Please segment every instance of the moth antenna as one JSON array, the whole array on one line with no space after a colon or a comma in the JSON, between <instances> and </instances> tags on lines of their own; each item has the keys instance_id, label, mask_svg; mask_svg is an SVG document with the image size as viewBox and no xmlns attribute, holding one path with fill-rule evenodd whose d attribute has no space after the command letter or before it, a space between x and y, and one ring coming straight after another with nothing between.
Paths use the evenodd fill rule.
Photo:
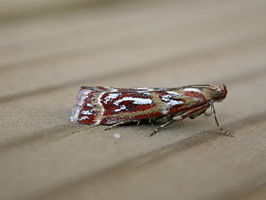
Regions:
<instances>
[{"instance_id":1,"label":"moth antenna","mask_svg":"<svg viewBox=\"0 0 266 200\"><path fill-rule=\"evenodd\" d=\"M216 112L214 105L214 103L212 100L210 104L212 112L217 126L223 134L229 136L233 137L235 136L228 131L223 129L220 125L217 117Z\"/></svg>"}]
</instances>

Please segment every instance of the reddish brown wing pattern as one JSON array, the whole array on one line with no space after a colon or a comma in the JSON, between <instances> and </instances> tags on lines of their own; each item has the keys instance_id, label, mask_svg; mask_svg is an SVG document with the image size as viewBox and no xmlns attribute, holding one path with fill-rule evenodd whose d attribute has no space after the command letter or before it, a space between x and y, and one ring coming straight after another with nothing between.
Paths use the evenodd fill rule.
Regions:
<instances>
[{"instance_id":1,"label":"reddish brown wing pattern","mask_svg":"<svg viewBox=\"0 0 266 200\"><path fill-rule=\"evenodd\" d=\"M163 89L155 88L123 88L101 87L82 87L79 92L76 102L76 106L73 110L71 117L71 121L86 124L114 124L122 121L139 120L162 116L169 114L176 114L204 104L209 101L204 96L199 89L191 88L167 88Z\"/></svg>"},{"instance_id":2,"label":"reddish brown wing pattern","mask_svg":"<svg viewBox=\"0 0 266 200\"><path fill-rule=\"evenodd\" d=\"M163 116L170 116L169 121L162 125L151 134L152 136L160 129L170 124L174 121L179 121L189 117L192 119L202 114L210 107L212 108L214 118L217 125L223 134L231 136L233 135L225 130L219 125L214 106L214 102L224 100L227 94L227 89L225 85L220 86L210 85L189 85L187 86L172 88L124 88L102 87L81 87L76 100L76 105L73 110L70 120L74 122L78 122L84 124L91 124L95 125L104 124L114 124L111 127L133 121L138 121L144 119L157 119Z\"/></svg>"}]
</instances>

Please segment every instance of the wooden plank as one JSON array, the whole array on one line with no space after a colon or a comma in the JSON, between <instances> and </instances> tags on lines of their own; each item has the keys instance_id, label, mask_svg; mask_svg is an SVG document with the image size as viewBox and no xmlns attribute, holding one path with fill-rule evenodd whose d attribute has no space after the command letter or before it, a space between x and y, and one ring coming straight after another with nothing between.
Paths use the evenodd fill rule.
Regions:
<instances>
[{"instance_id":1,"label":"wooden plank","mask_svg":"<svg viewBox=\"0 0 266 200\"><path fill-rule=\"evenodd\" d=\"M243 46L239 45L214 51L201 52L201 55L190 56L175 60L166 60L162 62L151 65L157 68L151 73L150 69L145 71L140 71L134 70L129 73L120 74L116 77L110 77L93 80L87 84L95 85L99 84L131 86L166 86L170 87L174 85L178 85L203 82L223 82L225 77L234 78L244 76L253 72L264 75L265 51L265 47L261 48L253 47L248 43L246 46L244 42ZM3 132L0 137L0 144L3 145L15 143L26 136L36 135L34 132L40 132L44 129L60 126L68 123L68 119L75 95L79 87L79 83L63 90L59 90L43 93L27 98L15 101L0 104L1 132ZM13 126L14 122L14 121L22 126ZM197 76L200 70L202 76ZM14 109L14 112L10 112L10 109ZM138 77L137 81L136 85L136 76Z\"/></svg>"},{"instance_id":2,"label":"wooden plank","mask_svg":"<svg viewBox=\"0 0 266 200\"><path fill-rule=\"evenodd\" d=\"M257 186L255 189L254 189L250 191L250 190L247 192L245 191L244 190L242 195L235 198L234 196L234 199L251 200L264 200L266 197L266 184L265 184Z\"/></svg>"},{"instance_id":3,"label":"wooden plank","mask_svg":"<svg viewBox=\"0 0 266 200\"><path fill-rule=\"evenodd\" d=\"M219 180L215 189L201 195L203 200L206 196L214 197L220 193L226 193L231 186L233 189L243 182L263 177L265 173L265 145L265 114L266 108L264 104L265 96L253 100L254 106L240 103L243 99L247 99L251 96L259 96L265 88L265 75L260 78L256 77L230 85L230 95L227 102L217 105L219 116L223 123L234 123L228 128L236 133L236 137L232 138L216 135L214 130L208 130L215 125L212 119L201 118L191 121L187 121L179 125L174 125L164 130L164 133L152 138L146 136L155 128L150 126L132 127L121 127L110 131L108 135L100 129L84 130L75 135L57 138L50 137L53 132L45 137L33 140L4 152L0 156L1 170L0 168L1 177L10 182L1 184L3 199L30 198L37 199L56 196L55 199L66 198L73 198L73 195L83 193L85 197L104 199L109 196L122 198L125 194L123 191L120 197L111 192L118 190L132 192L132 198L142 196L134 196L133 184L138 188L145 187L149 191L156 187L149 184L149 180L157 181L156 188L163 184L172 185L167 180L174 182L177 188L181 185L195 191L195 196L201 192L199 185L210 185ZM198 141L206 141L197 147L188 147L183 153L174 151L169 159L170 164L163 159L164 152L163 147L171 144L175 147L181 145L183 140L191 137L197 146ZM184 197L190 197L191 193L184 189L182 193L169 193ZM120 132L122 138L118 140L111 135L116 132ZM204 171L206 177L197 171L193 172L200 163L200 169ZM113 166L121 162L122 168L113 171ZM191 181L184 182L186 176L191 180L195 179L197 184L191 185ZM161 169L168 169L173 172L166 176L167 171L159 173ZM157 157L155 153L150 153L157 149L157 153L161 152L162 156ZM177 177L170 179L174 172L180 172ZM105 173L110 174L116 173L115 177L109 176L105 179ZM158 158L158 165L149 161ZM143 186L138 181L139 177L143 177ZM225 174L231 179L222 181ZM147 195L152 193L143 191L139 194ZM154 196L162 197L155 191ZM17 188L17 193L13 193L13 188ZM154 168L154 173L147 173ZM144 158L140 155L148 153ZM163 180L161 184L156 178ZM95 174L99 176L91 179ZM130 179L123 179L124 175ZM252 164L251 161L257 163L257 165ZM204 136L206 129L208 134ZM129 162L126 166L123 162ZM142 164L141 170L137 170ZM158 170L157 165L162 166ZM228 166L227 170L221 170ZM166 194L171 191L165 190ZM63 134L59 132L53 134ZM164 180L164 176L169 177ZM218 174L219 170L223 173ZM133 159L133 163L129 160ZM109 183L116 183L115 185Z\"/></svg>"},{"instance_id":4,"label":"wooden plank","mask_svg":"<svg viewBox=\"0 0 266 200\"><path fill-rule=\"evenodd\" d=\"M130 24L135 26L135 23L139 23L140 27L144 23L150 22L153 26L152 19L161 20L169 19L169 17L176 17L175 22L179 23L192 21L205 16L206 18L209 14L213 15L215 13L219 14L232 10L244 9L248 6L257 7L259 3L263 6L263 2L256 0L255 4L248 0L244 0L245 4L237 2L231 2L228 0L212 5L210 0L199 3L197 1L193 0L182 2L169 0L164 2L156 1L151 1L154 3L143 1L143 2L120 4L108 8L102 7L96 8L92 10L82 9L75 10L67 13L41 17L1 24L0 22L0 33L2 37L0 39L0 46L8 48L13 45L19 45L23 44L34 45L34 42L41 43L44 43L46 38L48 43L55 37L58 39L67 38L67 34L81 36L84 30L90 33L94 33L93 29L102 34L101 29L105 28L105 30L112 31L111 26L115 29L122 25L122 28L128 23L130 23L125 27L130 28ZM199 12L199 10L203 11L206 13ZM164 15L160 14L162 11Z\"/></svg>"},{"instance_id":5,"label":"wooden plank","mask_svg":"<svg viewBox=\"0 0 266 200\"><path fill-rule=\"evenodd\" d=\"M248 185L252 187L261 183L266 178L265 147L266 136L264 132L258 130L265 130L266 126L265 119L265 111L262 115L254 115L231 125L238 136L236 139L225 137L216 137L209 131L176 143L136 158L132 161L122 163L111 168L105 171L101 171L96 175L80 177L76 182L70 183L71 187L59 187L55 189L48 195L46 194L38 199L71 199L75 198L84 199L88 198L101 199L137 199L145 199L149 198L158 199L170 199L174 198L187 199L229 199L236 191L243 190L249 190ZM250 138L250 132L254 133L254 129L256 132Z\"/></svg>"},{"instance_id":6,"label":"wooden plank","mask_svg":"<svg viewBox=\"0 0 266 200\"><path fill-rule=\"evenodd\" d=\"M13 47L28 44L33 48L15 61L7 57L6 62L17 66L1 67L0 89L4 92L0 104L0 189L0 199L126 199L200 199L253 199L265 197L263 190L266 178L265 123L266 116L265 93L266 81L265 54L266 48L264 1L224 1L218 3L187 1L183 2L159 3L154 7L145 5L143 11L129 10L133 4L126 7L122 15L130 18L119 21L119 13L113 18L107 19L115 10L110 9L104 17L94 21L93 25L82 29L82 21L74 29L62 28L63 24L55 31L47 31L48 37L38 32L31 34L35 37L25 36L5 35L6 43L0 37L0 46L11 49L6 55L10 56L12 51L19 56L19 51L15 51ZM80 84L127 86L152 86L169 87L191 83L226 83L229 88L229 97L222 103L217 103L217 113L222 124L236 134L236 138L232 138L219 135L212 118L203 116L194 120L187 120L179 124L174 124L152 139L148 135L155 127L147 125L118 127L105 133L102 127L91 129L87 126L73 125L68 119L75 95ZM39 46L46 53L58 36L62 45L66 37L59 38L61 33L72 34L71 38L93 33L92 27L96 27L100 28L93 31L96 43L90 44L85 36L78 42L71 42L47 56L35 54L31 57L29 53ZM117 27L130 28L125 22L133 20L132 28L123 32L115 39L108 39L104 33L97 36L96 33L109 24L108 29L114 36ZM37 29L38 21L33 20L10 28L6 33L18 30L17 28L26 25L24 31ZM95 53L92 60L86 61L88 55L83 48L83 41L92 48L98 45L102 46ZM68 21L61 18L55 23L50 21L56 18L44 18L45 29ZM172 23L171 16L183 17L190 13L195 13L186 20L182 20ZM89 15L82 13L77 17L72 13L68 17L75 22ZM159 11L173 11L180 10L179 14L173 13L156 17ZM151 16L138 25L141 17L146 16L145 11L147 7ZM47 58L53 58L57 52L63 53L50 62L42 62ZM157 26L145 27L158 18ZM76 45L77 49L70 53L63 52ZM59 80L51 80L47 78L57 79L56 73L65 75ZM110 62L109 68L95 69L95 66L105 66ZM120 133L120 139L114 138L113 133ZM142 31L130 32L139 27ZM140 9L142 3L133 5ZM38 38L42 38L38 44L34 44ZM159 30L168 26L169 30ZM15 37L14 43L8 42ZM94 65L95 73L90 67ZM89 67L81 67L87 63ZM44 44L51 39L51 43ZM87 69L91 74L86 74Z\"/></svg>"},{"instance_id":7,"label":"wooden plank","mask_svg":"<svg viewBox=\"0 0 266 200\"><path fill-rule=\"evenodd\" d=\"M177 26L169 31L161 30L157 35L152 31L138 36L135 38L130 36L126 41L122 40L117 41L110 45L105 45L97 51L89 52L87 48L83 51L70 52L72 54L63 54L57 58L57 56L44 58L46 60L38 60L38 62L27 63L27 66L16 68L16 73L10 68L3 70L1 74L0 85L4 85L8 83L9 87L0 87L1 95L5 96L9 99L18 97L12 95L38 91L40 89L46 89L50 87L59 86L72 83L78 80L82 81L91 79L96 76L101 76L108 73L112 73L135 68L141 69L146 63L155 62L169 56L176 57L188 52L202 51L202 48L216 46L226 42L231 43L238 38L245 40L251 35L258 37L256 34L263 34L264 30L264 20L259 21L261 13L258 11L258 15L251 14L249 22L241 23L237 22L238 16L233 21L231 17L235 16L235 10L233 9L228 13L221 15L217 18L211 17L207 20L202 20L197 26L197 20L184 28ZM197 35L194 34L195 24L197 27ZM26 78L29 73L32 75L31 79ZM240 11L239 15L248 8L248 7ZM207 29L213 25L213 29ZM247 23L250 25L247 30ZM175 35L179 35L178 39ZM174 44L173 40L177 41ZM228 21L226 23L226 16Z\"/></svg>"},{"instance_id":8,"label":"wooden plank","mask_svg":"<svg viewBox=\"0 0 266 200\"><path fill-rule=\"evenodd\" d=\"M187 1L186 3L168 2L167 3L153 4L129 4L131 6L122 5L111 9L107 8L102 9L100 8L88 12L87 10L80 10L62 15L46 17L43 19L32 20L13 23L0 26L0 33L2 36L0 40L0 45L3 49L5 56L1 55L1 64L13 62L12 64L21 61L40 56L51 55L55 52L59 52L70 48L72 43L72 48L78 46L84 47L88 45L92 45L96 42L99 43L103 40L109 39L117 39L125 34L128 35L133 31L134 34L147 30L151 30L155 28L154 20L156 20L159 26L166 25L165 27L176 24L182 24L186 22L194 21L198 18L205 18L210 14L215 15L223 13L224 9L229 10L228 6L223 8L221 4L219 6L208 5L202 8L206 13L198 13L199 6L193 4L193 1ZM188 17L184 18L184 8L189 7L191 10ZM27 45L28 51L21 51L20 48ZM230 9L240 9L238 3ZM15 53L15 57L9 54L10 50ZM30 50L39 47L39 52ZM55 46L53 43L58 42L61 45ZM160 12L166 12L161 17ZM230 2L225 1L226 5ZM169 20L175 18L177 20ZM83 42L87 42L84 46ZM135 9L138 9L137 14ZM48 47L54 47L51 49Z\"/></svg>"},{"instance_id":9,"label":"wooden plank","mask_svg":"<svg viewBox=\"0 0 266 200\"><path fill-rule=\"evenodd\" d=\"M86 0L88 1L80 0L29 0L25 0L22 2L19 0L13 0L12 2L7 0L1 0L0 3L1 3L0 12L0 21L7 22L5 21L17 20L23 18L31 17L35 17L39 15L43 15L49 13L60 12L64 12L75 9L78 7L83 6L88 6L107 3L110 1L106 0Z\"/></svg>"},{"instance_id":10,"label":"wooden plank","mask_svg":"<svg viewBox=\"0 0 266 200\"><path fill-rule=\"evenodd\" d=\"M2 141L6 142L13 137L12 140L30 135L34 136L32 141L30 137L20 145L18 140L17 145L6 149L0 156L1 169L0 170L1 177L10 181L7 183L1 183L4 192L2 194L6 199L24 197L27 199L29 196L42 195L59 186L64 187L64 183L72 184L78 177L89 176L101 169L113 165L118 162L135 157L142 154L182 140L197 134L202 131L208 130L211 126L215 126L212 119L208 119L202 118L192 121L188 121L178 126L173 126L157 137L152 138L146 137L154 127L147 126L139 127L124 127L111 131L108 136L100 129L92 130L88 130L87 127L77 135L69 137L72 133L71 126L64 132L64 126L59 129L48 129L44 131L46 128L67 123L67 118L73 95L74 97L75 88L70 88L66 90L53 93L40 95L8 103L1 109L8 119L14 119L13 113L7 113L9 107L21 115L15 115L15 120L16 124L23 124L23 127L13 126L14 120L2 121L1 129L3 133L9 133L1 136ZM198 82L205 80L212 80L208 74L213 74L212 78L223 76L223 71L227 72L233 66L239 66L235 73L235 78L232 75L232 84L226 79L229 84L230 91L228 99L224 104L217 105L219 116L223 123L227 123L240 120L245 117L251 116L266 110L264 103L266 99L263 95L259 98L254 99L251 105L249 101L245 104L239 104L244 99L249 99L250 96L260 96L265 86L265 72L261 71L253 77L242 79L236 78L244 65L243 59L234 62L235 56L232 56L232 63L222 63L220 67L218 63L227 58L223 56L220 60L215 57L208 62L208 60L193 63L191 68L187 68L183 71L190 74L190 78ZM182 76L186 73L177 73L179 70L167 70L168 77L167 83L171 84L182 80ZM152 77L147 73L140 74L140 80L147 83L147 81L154 82L164 75L162 70L157 70L157 76ZM136 78L132 73L132 78L124 77L120 79L116 79L116 84L134 84ZM199 77L197 71L195 72L195 63L200 66L205 65L202 69L203 75ZM118 141L113 138L111 134L118 131L122 134L122 139ZM17 188L17 193L13 193L13 188ZM119 146L115 149L114 142ZM234 141L239 139L227 138ZM221 68L225 64L228 68ZM239 79L234 83L234 78ZM229 61L230 56L225 60ZM25 184L26 181L32 184ZM65 99L62 103L62 98Z\"/></svg>"}]
</instances>

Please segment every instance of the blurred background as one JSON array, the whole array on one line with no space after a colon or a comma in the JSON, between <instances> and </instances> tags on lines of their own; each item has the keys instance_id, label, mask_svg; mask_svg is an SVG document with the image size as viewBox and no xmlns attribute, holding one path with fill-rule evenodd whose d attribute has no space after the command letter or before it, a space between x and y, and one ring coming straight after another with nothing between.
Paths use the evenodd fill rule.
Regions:
<instances>
[{"instance_id":1,"label":"blurred background","mask_svg":"<svg viewBox=\"0 0 266 200\"><path fill-rule=\"evenodd\" d=\"M0 14L1 12L1 20L22 19L20 18L28 17L32 17L35 15L44 15L48 13L68 12L69 11L75 9L79 9L82 7L90 8L92 6L111 3L111 4L116 2L120 0L75 0L77 1L71 0L46 0L48 1L40 0L25 0L21 1L17 0L11 1L6 0L2 0L1 3Z\"/></svg>"},{"instance_id":2,"label":"blurred background","mask_svg":"<svg viewBox=\"0 0 266 200\"><path fill-rule=\"evenodd\" d=\"M9 84L9 90L1 90L1 97L6 98L12 98L12 96L47 88L62 87L73 84L98 84L97 80L101 79L100 84L116 85L114 77L133 72L135 73L134 80L139 80L127 86L169 86L202 81L201 74L206 73L203 66L195 63L195 68L187 71L188 75L179 77L173 83L169 78L163 77L161 73L169 74L162 69L167 66L172 72L172 76L184 70L187 64L199 61L205 61L213 56L235 52L245 51L240 55L257 47L256 44L264 42L265 21L265 12L264 1L257 0L253 2L248 0L238 1L182 1L168 0L164 1L156 0L134 1L105 0L75 1L67 0L39 1L22 0L24 1L1 1L0 16L0 54L1 84ZM218 82L220 75L206 72L211 78L207 81ZM225 67L228 59L215 60L222 66L214 65L218 68ZM148 76L144 79L138 78L137 74L143 73L144 69ZM230 77L231 72L224 70L224 76ZM197 78L187 78L189 74L197 74ZM257 58L256 65L260 60L265 54L261 53L261 57ZM254 61L248 61L252 67ZM250 48L240 47L245 44ZM111 77L107 82L106 75ZM251 70L251 66L244 69ZM31 79L27 78L31 73Z\"/></svg>"},{"instance_id":3,"label":"blurred background","mask_svg":"<svg viewBox=\"0 0 266 200\"><path fill-rule=\"evenodd\" d=\"M266 199L266 154L265 150L266 138L265 130L266 112L266 0L260 0L81 0L0 0L0 199L10 200L33 199L144 199L220 200L224 199L237 200ZM222 125L236 134L235 138L223 137L218 134L212 118L201 117L170 126L157 136L152 138L146 136L155 128L152 126L125 126L110 130L108 135L102 129L91 129L87 126L80 126L70 123L69 118L76 94L81 85L103 85L119 87L174 87L183 85L200 83L227 84L229 91L228 96L223 103L217 103L217 113ZM120 139L113 137L113 133L120 134Z\"/></svg>"}]
</instances>

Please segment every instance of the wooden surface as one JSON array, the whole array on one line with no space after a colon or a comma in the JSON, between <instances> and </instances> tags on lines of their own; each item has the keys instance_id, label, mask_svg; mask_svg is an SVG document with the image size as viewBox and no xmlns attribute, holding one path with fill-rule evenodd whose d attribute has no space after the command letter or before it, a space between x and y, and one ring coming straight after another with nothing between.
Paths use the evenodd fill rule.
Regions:
<instances>
[{"instance_id":1,"label":"wooden surface","mask_svg":"<svg viewBox=\"0 0 266 200\"><path fill-rule=\"evenodd\" d=\"M156 1L148 1L123 2L95 7L84 7L64 12L15 19L0 23L0 199L12 200L93 199L133 199L232 200L253 200L266 199L266 25L266 2L262 0L252 0ZM103 127L93 128L71 124L69 117L79 85L108 85L120 87L173 87L193 83L205 83L226 84L229 89L228 97L224 102L215 104L221 124L235 134L234 138L219 135L212 117L202 116L196 119L173 124L154 137L148 137L154 126L147 125L118 127L106 132ZM122 135L119 139L114 137L114 132Z\"/></svg>"}]
</instances>

